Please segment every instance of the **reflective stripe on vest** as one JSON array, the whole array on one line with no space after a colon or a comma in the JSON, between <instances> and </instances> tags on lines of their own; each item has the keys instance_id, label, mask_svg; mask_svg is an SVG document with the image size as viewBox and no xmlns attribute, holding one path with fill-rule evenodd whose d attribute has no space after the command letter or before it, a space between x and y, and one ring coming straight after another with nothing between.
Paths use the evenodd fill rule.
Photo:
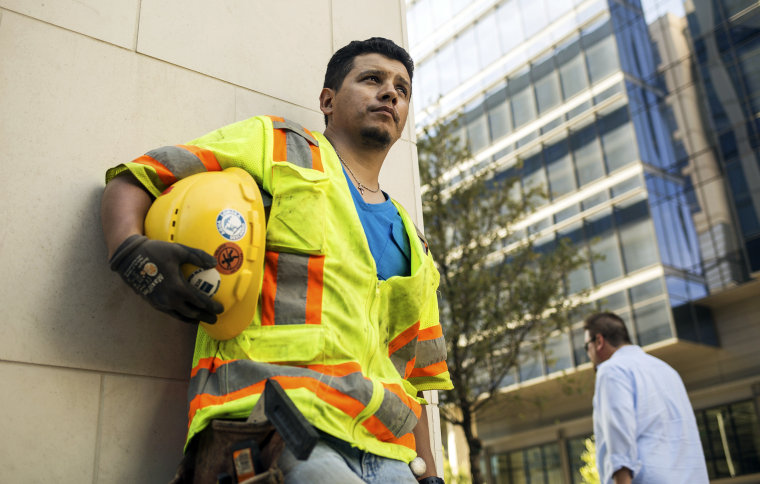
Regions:
<instances>
[{"instance_id":1,"label":"reflective stripe on vest","mask_svg":"<svg viewBox=\"0 0 760 484\"><path fill-rule=\"evenodd\" d=\"M221 167L212 151L193 146L185 145L167 146L155 149L136 159L132 162L152 167L157 175L159 183L154 183L162 190L171 185L179 179L198 173L209 171L220 171Z\"/></svg>"},{"instance_id":2,"label":"reflective stripe on vest","mask_svg":"<svg viewBox=\"0 0 760 484\"><path fill-rule=\"evenodd\" d=\"M263 326L279 324L321 324L324 262L324 256L316 256L266 251L264 272L261 296Z\"/></svg>"},{"instance_id":3,"label":"reflective stripe on vest","mask_svg":"<svg viewBox=\"0 0 760 484\"><path fill-rule=\"evenodd\" d=\"M262 325L287 324L321 324L324 257L267 251L262 292ZM287 161L303 168L324 171L318 142L310 132L295 122L280 117L270 116L273 126L273 161Z\"/></svg>"},{"instance_id":4,"label":"reflective stripe on vest","mask_svg":"<svg viewBox=\"0 0 760 484\"><path fill-rule=\"evenodd\" d=\"M321 159L321 154L319 150L319 143L308 130L296 123L279 117L269 116L272 119L274 143L273 150L273 161L278 162L286 161L297 165L303 168L316 169L314 170L324 171Z\"/></svg>"},{"instance_id":5,"label":"reflective stripe on vest","mask_svg":"<svg viewBox=\"0 0 760 484\"><path fill-rule=\"evenodd\" d=\"M350 363L335 365L313 365L302 367L269 364L247 360L235 360L227 361L212 357L199 360L198 364L192 371L189 387L189 422L193 419L196 412L201 408L222 403L262 392L267 378L274 378L286 389L305 388L313 392L316 396L353 418L357 417L372 399L373 383L362 375L358 364ZM387 442L406 441L405 435L413 431L421 414L421 407L414 399L407 395L399 385L384 384L382 403L375 414L363 422L363 426L380 440Z\"/></svg>"},{"instance_id":6,"label":"reflective stripe on vest","mask_svg":"<svg viewBox=\"0 0 760 484\"><path fill-rule=\"evenodd\" d=\"M419 328L419 320L415 324L389 342L389 356L396 369L401 376L405 378L410 374L414 367Z\"/></svg>"},{"instance_id":7,"label":"reflective stripe on vest","mask_svg":"<svg viewBox=\"0 0 760 484\"><path fill-rule=\"evenodd\" d=\"M419 332L416 350L416 359L414 367L410 373L409 377L435 376L444 371L448 371L445 359L446 352L445 345L445 341L440 324L427 328Z\"/></svg>"}]
</instances>

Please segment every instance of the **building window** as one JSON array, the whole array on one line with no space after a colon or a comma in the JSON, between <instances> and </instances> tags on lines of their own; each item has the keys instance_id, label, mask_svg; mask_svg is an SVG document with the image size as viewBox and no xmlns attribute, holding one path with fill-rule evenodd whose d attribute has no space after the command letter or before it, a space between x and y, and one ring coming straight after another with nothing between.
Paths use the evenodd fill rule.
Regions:
<instances>
[{"instance_id":1,"label":"building window","mask_svg":"<svg viewBox=\"0 0 760 484\"><path fill-rule=\"evenodd\" d=\"M555 442L491 456L491 470L493 483L500 484L553 483L562 481L562 475L559 445Z\"/></svg>"},{"instance_id":2,"label":"building window","mask_svg":"<svg viewBox=\"0 0 760 484\"><path fill-rule=\"evenodd\" d=\"M582 186L604 176L604 165L598 138L594 124L589 124L574 131L570 138L571 149L573 153L579 184Z\"/></svg>"},{"instance_id":3,"label":"building window","mask_svg":"<svg viewBox=\"0 0 760 484\"><path fill-rule=\"evenodd\" d=\"M548 338L545 345L545 361L547 374L560 371L572 367L572 361L570 351L570 345L567 332L562 332Z\"/></svg>"},{"instance_id":4,"label":"building window","mask_svg":"<svg viewBox=\"0 0 760 484\"><path fill-rule=\"evenodd\" d=\"M696 412L697 422L706 459L709 477L713 479L760 473L760 426L756 408L752 400L748 400L699 411Z\"/></svg>"},{"instance_id":5,"label":"building window","mask_svg":"<svg viewBox=\"0 0 760 484\"><path fill-rule=\"evenodd\" d=\"M557 53L556 59L559 65L559 70L562 90L565 100L570 98L588 87L588 81L586 71L585 61L578 41L577 40L565 46L560 47L560 49Z\"/></svg>"},{"instance_id":6,"label":"building window","mask_svg":"<svg viewBox=\"0 0 760 484\"><path fill-rule=\"evenodd\" d=\"M544 157L545 155L549 181L549 189L553 198L559 197L574 191L577 187L572 161L568 145L567 140L564 138L552 144L544 146Z\"/></svg>"},{"instance_id":7,"label":"building window","mask_svg":"<svg viewBox=\"0 0 760 484\"><path fill-rule=\"evenodd\" d=\"M588 435L567 439L567 448L571 474L572 484L583 484L584 480L579 470L585 465L582 456L586 450L586 440L591 439L594 437L590 434Z\"/></svg>"},{"instance_id":8,"label":"building window","mask_svg":"<svg viewBox=\"0 0 760 484\"><path fill-rule=\"evenodd\" d=\"M511 94L512 111L514 122L514 127L518 128L537 118L534 93L527 74L509 80L508 87Z\"/></svg>"},{"instance_id":9,"label":"building window","mask_svg":"<svg viewBox=\"0 0 760 484\"><path fill-rule=\"evenodd\" d=\"M582 43L586 50L586 58L588 66L590 80L592 84L598 82L619 69L619 65L615 41L609 20L607 20L601 25L592 27L589 31L585 32L582 38Z\"/></svg>"},{"instance_id":10,"label":"building window","mask_svg":"<svg viewBox=\"0 0 760 484\"><path fill-rule=\"evenodd\" d=\"M614 210L615 221L618 228L622 247L623 257L626 272L632 272L655 263L658 261L657 247L652 223L649 217L649 209L646 200L634 199L615 205Z\"/></svg>"},{"instance_id":11,"label":"building window","mask_svg":"<svg viewBox=\"0 0 760 484\"><path fill-rule=\"evenodd\" d=\"M632 162L638 158L638 154L633 131L626 107L621 107L614 112L597 121L607 168L609 173Z\"/></svg>"},{"instance_id":12,"label":"building window","mask_svg":"<svg viewBox=\"0 0 760 484\"><path fill-rule=\"evenodd\" d=\"M500 27L501 51L506 54L511 51L525 40L525 35L522 26L520 11L516 1L514 0L502 3L497 10L497 21Z\"/></svg>"},{"instance_id":13,"label":"building window","mask_svg":"<svg viewBox=\"0 0 760 484\"><path fill-rule=\"evenodd\" d=\"M511 122L510 107L507 98L506 86L493 93L488 94L485 102L488 118L489 128L491 139L495 141L511 132L512 127Z\"/></svg>"},{"instance_id":14,"label":"building window","mask_svg":"<svg viewBox=\"0 0 760 484\"><path fill-rule=\"evenodd\" d=\"M619 277L623 275L623 270L617 235L614 229L613 224L612 210L608 208L601 211L590 217L585 219L586 235L591 242L590 246L592 253L600 255L600 258L592 262L592 270L595 284L602 284L608 281Z\"/></svg>"}]
</instances>

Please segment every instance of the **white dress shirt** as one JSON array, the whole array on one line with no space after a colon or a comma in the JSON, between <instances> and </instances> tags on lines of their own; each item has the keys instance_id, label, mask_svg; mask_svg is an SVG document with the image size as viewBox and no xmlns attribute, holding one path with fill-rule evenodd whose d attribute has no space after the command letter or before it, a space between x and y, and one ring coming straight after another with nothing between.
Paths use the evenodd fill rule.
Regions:
<instances>
[{"instance_id":1,"label":"white dress shirt","mask_svg":"<svg viewBox=\"0 0 760 484\"><path fill-rule=\"evenodd\" d=\"M633 471L633 482L651 484L668 483L708 484L709 480L694 413L681 378L673 368L634 345L623 345L609 359L598 366L593 404L593 414L597 464L602 484L611 483L613 474L623 466Z\"/></svg>"}]
</instances>

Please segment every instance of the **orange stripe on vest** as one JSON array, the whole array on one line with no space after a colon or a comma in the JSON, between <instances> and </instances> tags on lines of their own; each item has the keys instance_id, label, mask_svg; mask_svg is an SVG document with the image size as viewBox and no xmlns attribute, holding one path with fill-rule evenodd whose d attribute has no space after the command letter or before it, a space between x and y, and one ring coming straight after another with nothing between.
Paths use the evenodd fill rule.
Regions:
<instances>
[{"instance_id":1,"label":"orange stripe on vest","mask_svg":"<svg viewBox=\"0 0 760 484\"><path fill-rule=\"evenodd\" d=\"M176 181L176 177L162 164L153 158L147 155L144 155L132 161L135 163L142 164L154 168L154 169L162 183L167 187L171 185Z\"/></svg>"},{"instance_id":2,"label":"orange stripe on vest","mask_svg":"<svg viewBox=\"0 0 760 484\"><path fill-rule=\"evenodd\" d=\"M361 366L355 362L350 362L334 365L309 365L305 368L330 376L345 376L354 373L361 372Z\"/></svg>"},{"instance_id":3,"label":"orange stripe on vest","mask_svg":"<svg viewBox=\"0 0 760 484\"><path fill-rule=\"evenodd\" d=\"M203 358L199 360L197 365L191 370L190 378L192 378L201 370L205 369L214 372L220 367L226 364L238 360L224 360L214 357L209 357L207 358Z\"/></svg>"},{"instance_id":4,"label":"orange stripe on vest","mask_svg":"<svg viewBox=\"0 0 760 484\"><path fill-rule=\"evenodd\" d=\"M267 251L265 255L265 262L264 273L261 292L262 318L262 325L274 325L274 306L276 293L277 279L277 265L279 252Z\"/></svg>"},{"instance_id":5,"label":"orange stripe on vest","mask_svg":"<svg viewBox=\"0 0 760 484\"><path fill-rule=\"evenodd\" d=\"M420 418L421 414L421 404L418 403L417 400L407 394L401 386L397 384L393 384L383 383L383 387L397 396L405 405L411 409L417 418Z\"/></svg>"},{"instance_id":6,"label":"orange stripe on vest","mask_svg":"<svg viewBox=\"0 0 760 484\"><path fill-rule=\"evenodd\" d=\"M430 365L426 367L422 368L417 368L413 369L409 377L409 378L420 377L427 377L436 376L443 373L448 371L447 365L445 361L441 361Z\"/></svg>"},{"instance_id":7,"label":"orange stripe on vest","mask_svg":"<svg viewBox=\"0 0 760 484\"><path fill-rule=\"evenodd\" d=\"M222 169L215 155L212 151L191 145L176 145L179 147L185 149L195 155L199 159L206 169L208 171L221 171Z\"/></svg>"},{"instance_id":8,"label":"orange stripe on vest","mask_svg":"<svg viewBox=\"0 0 760 484\"><path fill-rule=\"evenodd\" d=\"M309 144L310 149L312 154L312 160L313 168L324 173L324 169L321 157L321 152L318 146L316 146ZM313 136L308 130L304 130L308 133L313 137Z\"/></svg>"},{"instance_id":9,"label":"orange stripe on vest","mask_svg":"<svg viewBox=\"0 0 760 484\"><path fill-rule=\"evenodd\" d=\"M323 284L324 266L325 256L310 256L308 263L308 275L306 305L306 324L321 324Z\"/></svg>"},{"instance_id":10,"label":"orange stripe on vest","mask_svg":"<svg viewBox=\"0 0 760 484\"><path fill-rule=\"evenodd\" d=\"M436 324L436 325L424 329L419 332L419 337L418 341L426 341L436 339L443 336L441 324Z\"/></svg>"},{"instance_id":11,"label":"orange stripe on vest","mask_svg":"<svg viewBox=\"0 0 760 484\"><path fill-rule=\"evenodd\" d=\"M285 390L292 389L305 388L313 392L317 397L348 415L355 419L364 408L363 404L357 400L316 379L304 376L300 377L277 376L273 377ZM188 415L188 428L196 413L203 408L221 404L249 396L263 393L266 379L244 388L224 395L216 396L202 393L195 396L190 403Z\"/></svg>"},{"instance_id":12,"label":"orange stripe on vest","mask_svg":"<svg viewBox=\"0 0 760 484\"><path fill-rule=\"evenodd\" d=\"M416 450L416 441L412 432L403 435L397 439L393 434L377 417L373 415L366 420L362 425L379 440L385 442L392 443Z\"/></svg>"},{"instance_id":13,"label":"orange stripe on vest","mask_svg":"<svg viewBox=\"0 0 760 484\"><path fill-rule=\"evenodd\" d=\"M404 346L410 342L416 337L418 337L420 323L417 320L417 322L392 340L389 345L389 355L391 355Z\"/></svg>"}]
</instances>

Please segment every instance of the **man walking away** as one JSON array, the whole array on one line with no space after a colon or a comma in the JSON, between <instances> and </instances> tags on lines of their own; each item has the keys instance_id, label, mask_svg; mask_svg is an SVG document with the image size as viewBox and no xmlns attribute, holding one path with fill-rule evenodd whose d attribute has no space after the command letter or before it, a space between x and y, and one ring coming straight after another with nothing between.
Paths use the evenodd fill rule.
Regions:
<instances>
[{"instance_id":1,"label":"man walking away","mask_svg":"<svg viewBox=\"0 0 760 484\"><path fill-rule=\"evenodd\" d=\"M593 399L593 417L599 475L601 483L692 484L709 483L706 465L693 410L683 383L677 372L665 362L646 353L638 346L632 344L623 319L612 313L597 313L586 318L584 326L585 349L596 370L595 393Z\"/></svg>"}]
</instances>

